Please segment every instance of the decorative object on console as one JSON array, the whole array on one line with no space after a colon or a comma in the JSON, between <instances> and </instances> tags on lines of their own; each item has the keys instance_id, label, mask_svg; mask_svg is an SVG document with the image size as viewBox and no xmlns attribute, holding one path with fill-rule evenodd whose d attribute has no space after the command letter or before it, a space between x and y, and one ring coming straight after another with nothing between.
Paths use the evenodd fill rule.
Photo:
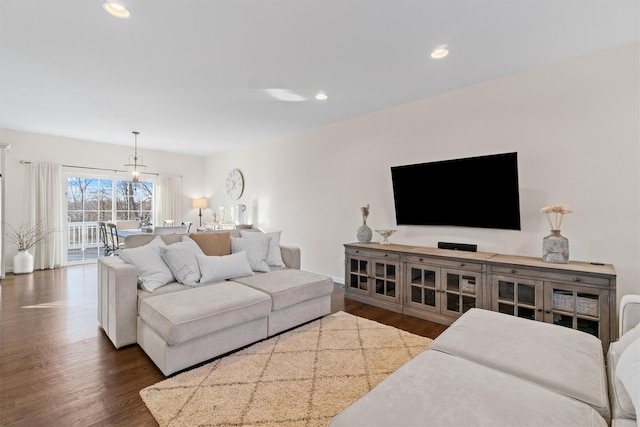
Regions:
<instances>
[{"instance_id":1,"label":"decorative object on console","mask_svg":"<svg viewBox=\"0 0 640 427\"><path fill-rule=\"evenodd\" d=\"M147 166L143 164L143 158L140 156L138 156L137 149L137 137L140 133L136 131L131 131L134 135L135 140L134 147L134 154L129 156L129 163L125 164L125 167L127 171L131 172L132 177L132 181L136 183L139 182L140 172L146 170Z\"/></svg>"},{"instance_id":2,"label":"decorative object on console","mask_svg":"<svg viewBox=\"0 0 640 427\"><path fill-rule=\"evenodd\" d=\"M232 210L231 214L232 216L232 220L235 225L245 224L245 219L246 205L242 204L237 204L232 206Z\"/></svg>"},{"instance_id":3,"label":"decorative object on console","mask_svg":"<svg viewBox=\"0 0 640 427\"><path fill-rule=\"evenodd\" d=\"M543 238L543 262L566 264L569 263L569 243L568 239L560 234L560 230L562 221L564 215L573 212L568 205L562 204L544 207L540 210L545 216L551 228L551 234ZM554 217L552 221L551 213Z\"/></svg>"},{"instance_id":4,"label":"decorative object on console","mask_svg":"<svg viewBox=\"0 0 640 427\"><path fill-rule=\"evenodd\" d=\"M201 228L202 225L202 209L204 209L208 208L207 198L195 198L193 199L192 200L192 208L196 208L199 209L200 224L199 224Z\"/></svg>"},{"instance_id":5,"label":"decorative object on console","mask_svg":"<svg viewBox=\"0 0 640 427\"><path fill-rule=\"evenodd\" d=\"M367 226L366 221L369 214L369 203L365 206L361 207L361 209L363 220L363 225L358 228L357 233L357 238L359 242L364 243L369 243L372 238L372 232L371 228Z\"/></svg>"},{"instance_id":6,"label":"decorative object on console","mask_svg":"<svg viewBox=\"0 0 640 427\"><path fill-rule=\"evenodd\" d=\"M29 223L19 225L17 229L7 224L9 228L7 234L8 239L14 242L18 252L13 259L13 274L31 273L34 269L34 258L29 249L41 241L46 239L49 234L45 228L42 222L32 227Z\"/></svg>"},{"instance_id":7,"label":"decorative object on console","mask_svg":"<svg viewBox=\"0 0 640 427\"><path fill-rule=\"evenodd\" d=\"M398 230L394 230L388 229L390 230L375 230L378 234L382 236L385 239L379 244L386 245L392 244L388 241L388 237L389 237Z\"/></svg>"}]
</instances>

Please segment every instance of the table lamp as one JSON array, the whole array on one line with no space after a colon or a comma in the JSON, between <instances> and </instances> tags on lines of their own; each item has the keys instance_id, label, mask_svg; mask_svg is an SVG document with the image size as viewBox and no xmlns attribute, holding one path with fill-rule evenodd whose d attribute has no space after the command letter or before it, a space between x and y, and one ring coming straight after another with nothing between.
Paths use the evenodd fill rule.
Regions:
<instances>
[{"instance_id":1,"label":"table lamp","mask_svg":"<svg viewBox=\"0 0 640 427\"><path fill-rule=\"evenodd\" d=\"M200 224L200 228L202 225L202 208L206 209L208 206L207 199L205 198L196 198L192 199L192 207L194 208L198 208L199 210Z\"/></svg>"}]
</instances>

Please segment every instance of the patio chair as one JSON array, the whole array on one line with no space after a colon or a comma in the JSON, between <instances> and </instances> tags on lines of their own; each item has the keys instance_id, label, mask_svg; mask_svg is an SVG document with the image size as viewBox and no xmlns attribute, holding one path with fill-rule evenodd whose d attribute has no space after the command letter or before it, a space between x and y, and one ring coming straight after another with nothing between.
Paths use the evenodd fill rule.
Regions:
<instances>
[{"instance_id":1,"label":"patio chair","mask_svg":"<svg viewBox=\"0 0 640 427\"><path fill-rule=\"evenodd\" d=\"M105 222L99 221L98 223L99 229L99 233L100 241L103 247L104 255L107 256L111 255L117 248L111 243L110 231L107 230L107 226Z\"/></svg>"}]
</instances>

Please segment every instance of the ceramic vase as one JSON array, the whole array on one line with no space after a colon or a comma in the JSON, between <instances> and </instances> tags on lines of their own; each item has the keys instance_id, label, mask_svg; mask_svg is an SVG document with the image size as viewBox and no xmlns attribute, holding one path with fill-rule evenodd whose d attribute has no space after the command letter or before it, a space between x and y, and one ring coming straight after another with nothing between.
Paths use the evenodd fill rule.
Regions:
<instances>
[{"instance_id":1,"label":"ceramic vase","mask_svg":"<svg viewBox=\"0 0 640 427\"><path fill-rule=\"evenodd\" d=\"M367 220L363 220L363 225L358 228L357 233L357 238L359 242L364 243L368 243L371 241L372 237L372 232L371 228L367 226L366 221Z\"/></svg>"},{"instance_id":2,"label":"ceramic vase","mask_svg":"<svg viewBox=\"0 0 640 427\"><path fill-rule=\"evenodd\" d=\"M560 230L551 230L551 234L543 238L543 262L565 264L569 263L569 242L567 238L561 235Z\"/></svg>"},{"instance_id":3,"label":"ceramic vase","mask_svg":"<svg viewBox=\"0 0 640 427\"><path fill-rule=\"evenodd\" d=\"M34 258L32 254L30 254L28 250L21 250L13 257L13 273L16 274L32 273L34 268Z\"/></svg>"}]
</instances>

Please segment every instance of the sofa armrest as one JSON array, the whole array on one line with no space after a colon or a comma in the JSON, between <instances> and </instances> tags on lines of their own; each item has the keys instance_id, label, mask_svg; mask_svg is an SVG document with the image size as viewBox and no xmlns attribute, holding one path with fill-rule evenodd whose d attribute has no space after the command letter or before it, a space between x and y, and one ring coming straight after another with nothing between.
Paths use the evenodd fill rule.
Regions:
<instances>
[{"instance_id":1,"label":"sofa armrest","mask_svg":"<svg viewBox=\"0 0 640 427\"><path fill-rule=\"evenodd\" d=\"M137 342L137 273L134 266L126 263L116 256L98 258L98 322L117 349Z\"/></svg>"},{"instance_id":2,"label":"sofa armrest","mask_svg":"<svg viewBox=\"0 0 640 427\"><path fill-rule=\"evenodd\" d=\"M291 246L284 246L280 245L281 253L283 261L288 268L295 269L300 269L300 248Z\"/></svg>"},{"instance_id":3,"label":"sofa armrest","mask_svg":"<svg viewBox=\"0 0 640 427\"><path fill-rule=\"evenodd\" d=\"M640 295L629 294L622 296L620 304L619 332L621 336L634 327L640 322Z\"/></svg>"}]
</instances>

